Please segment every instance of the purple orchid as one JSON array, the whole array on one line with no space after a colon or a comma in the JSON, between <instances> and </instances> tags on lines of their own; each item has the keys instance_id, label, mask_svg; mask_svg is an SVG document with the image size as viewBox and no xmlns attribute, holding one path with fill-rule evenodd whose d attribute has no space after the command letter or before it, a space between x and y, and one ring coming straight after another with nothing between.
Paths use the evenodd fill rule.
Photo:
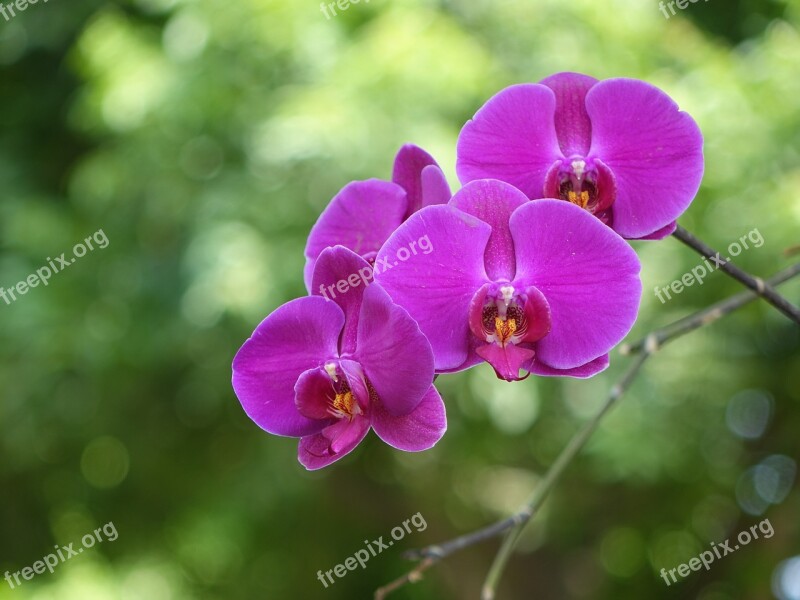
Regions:
<instances>
[{"instance_id":1,"label":"purple orchid","mask_svg":"<svg viewBox=\"0 0 800 600\"><path fill-rule=\"evenodd\" d=\"M372 263L378 250L394 230L411 215L425 206L447 203L451 196L451 191L441 168L429 154L415 145L408 144L401 147L395 158L391 182L378 179L355 181L348 184L333 198L312 229L305 248L306 264L304 276L307 289L311 290L310 284L316 260L325 248L342 244Z\"/></svg>"},{"instance_id":2,"label":"purple orchid","mask_svg":"<svg viewBox=\"0 0 800 600\"><path fill-rule=\"evenodd\" d=\"M418 323L433 347L437 372L457 372L485 360L491 364L501 379L518 380L520 368L533 374L589 377L608 366L608 351L627 334L636 319L641 293L640 264L635 253L616 233L573 204L554 199L529 200L521 191L501 181L483 180L470 183L456 193L448 205L424 208L402 224L379 251L378 260L393 253L423 233L429 236L434 251L400 267L376 273L376 280Z\"/></svg>"},{"instance_id":3,"label":"purple orchid","mask_svg":"<svg viewBox=\"0 0 800 600\"><path fill-rule=\"evenodd\" d=\"M567 200L585 209L628 239L660 239L674 232L676 219L686 210L698 191L703 172L702 135L695 121L661 90L643 81L619 78L601 81L576 73L558 73L536 84L521 84L508 87L491 98L462 129L458 142L457 172L462 184L476 179L495 178L512 184L532 199L546 197Z\"/></svg>"},{"instance_id":4,"label":"purple orchid","mask_svg":"<svg viewBox=\"0 0 800 600\"><path fill-rule=\"evenodd\" d=\"M265 319L238 352L233 362L233 387L245 411L252 420L269 433L300 438L298 460L309 470L322 468L351 452L372 428L383 441L397 449L414 452L431 448L446 431L445 409L441 397L433 385L434 359L430 345L408 313L394 303L380 286L374 284L340 294L332 301L318 296L303 297L284 304ZM369 265L361 257L340 246L322 251L313 276L313 283L343 279Z\"/></svg>"}]
</instances>

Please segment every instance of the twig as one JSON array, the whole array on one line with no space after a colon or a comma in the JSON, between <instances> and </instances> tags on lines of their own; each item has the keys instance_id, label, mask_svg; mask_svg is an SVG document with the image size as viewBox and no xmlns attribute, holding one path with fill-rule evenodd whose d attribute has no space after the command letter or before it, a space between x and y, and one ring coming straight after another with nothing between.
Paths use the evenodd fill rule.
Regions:
<instances>
[{"instance_id":1,"label":"twig","mask_svg":"<svg viewBox=\"0 0 800 600\"><path fill-rule=\"evenodd\" d=\"M407 583L414 583L420 580L423 572L455 552L479 542L495 537L510 529L514 528L510 535L522 530L524 526L535 514L565 469L586 443L604 416L629 387L645 360L650 356L647 352L637 357L623 377L612 388L606 401L598 412L580 431L576 433L548 471L526 503L512 516L475 532L456 538L443 544L429 546L420 550L405 552L405 557L414 560L422 558L422 562L408 573L376 591L374 600L381 600ZM492 596L483 596L483 598L492 598Z\"/></svg>"},{"instance_id":2,"label":"twig","mask_svg":"<svg viewBox=\"0 0 800 600\"><path fill-rule=\"evenodd\" d=\"M771 286L760 278L752 276L724 258L716 251L679 225L672 235L707 259L712 259L720 269L755 292L796 323L800 325L800 310L780 294Z\"/></svg>"},{"instance_id":3,"label":"twig","mask_svg":"<svg viewBox=\"0 0 800 600\"><path fill-rule=\"evenodd\" d=\"M422 573L439 561L432 558L427 558L419 563L414 569L399 578L377 590L374 595L374 600L382 600L390 593L398 589L408 583L415 583L422 579Z\"/></svg>"},{"instance_id":4,"label":"twig","mask_svg":"<svg viewBox=\"0 0 800 600\"><path fill-rule=\"evenodd\" d=\"M648 341L658 347L662 347L665 343L701 327L711 324L728 314L757 299L759 295L752 291L745 291L719 302L662 328L655 330L640 340L631 344L625 343L620 346L620 352L624 355L630 355L640 352ZM799 263L781 271L766 281L771 286L777 286L800 274L800 263Z\"/></svg>"},{"instance_id":5,"label":"twig","mask_svg":"<svg viewBox=\"0 0 800 600\"><path fill-rule=\"evenodd\" d=\"M583 448L599 425L604 416L614 407L630 386L646 360L651 355L650 351L639 354L619 381L612 387L606 400L598 412L581 429L570 441L547 472L543 480L537 486L533 493L517 514L521 517L520 522L506 537L491 567L481 593L481 600L494 600L496 587L515 546L528 522L536 514L546 498L563 473L566 468Z\"/></svg>"}]
</instances>

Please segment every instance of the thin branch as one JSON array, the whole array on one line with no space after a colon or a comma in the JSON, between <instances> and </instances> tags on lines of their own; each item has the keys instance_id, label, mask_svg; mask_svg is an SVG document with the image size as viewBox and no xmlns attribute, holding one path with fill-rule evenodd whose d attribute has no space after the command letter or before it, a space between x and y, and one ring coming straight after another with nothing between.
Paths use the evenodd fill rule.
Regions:
<instances>
[{"instance_id":1,"label":"thin branch","mask_svg":"<svg viewBox=\"0 0 800 600\"><path fill-rule=\"evenodd\" d=\"M464 548L474 545L478 543L498 536L521 522L521 516L515 513L515 515L473 532L459 537L439 545L432 545L421 549L408 551L404 553L403 557L412 560L419 560L423 558L427 558L442 559Z\"/></svg>"},{"instance_id":2,"label":"thin branch","mask_svg":"<svg viewBox=\"0 0 800 600\"><path fill-rule=\"evenodd\" d=\"M419 563L415 568L401 577L375 591L374 600L383 600L387 595L408 583L415 583L422 579L423 572L430 568L438 561L432 558L427 558Z\"/></svg>"},{"instance_id":3,"label":"thin branch","mask_svg":"<svg viewBox=\"0 0 800 600\"><path fill-rule=\"evenodd\" d=\"M545 475L528 500L517 513L492 525L442 544L428 546L420 550L405 553L405 557L414 560L422 558L422 562L408 573L376 591L374 596L375 600L382 600L390 593L409 583L414 583L420 580L423 573L446 557L468 546L497 536L510 529L514 528L510 535L521 530L524 526L535 514L568 465L583 447L599 424L605 414L609 411L630 385L649 354L643 353L637 357L623 377L612 388L606 401L596 415L575 434Z\"/></svg>"},{"instance_id":4,"label":"thin branch","mask_svg":"<svg viewBox=\"0 0 800 600\"><path fill-rule=\"evenodd\" d=\"M496 587L515 546L528 522L536 514L546 498L567 467L583 448L597 428L604 417L616 404L630 386L651 352L640 353L621 378L611 389L606 400L599 410L570 441L547 472L544 478L518 513L521 522L507 535L491 567L482 590L481 600L494 600Z\"/></svg>"},{"instance_id":5,"label":"thin branch","mask_svg":"<svg viewBox=\"0 0 800 600\"><path fill-rule=\"evenodd\" d=\"M775 290L772 286L765 282L761 278L755 277L744 271L723 257L716 251L679 225L672 235L707 259L712 259L720 269L755 292L796 323L800 325L800 310Z\"/></svg>"},{"instance_id":6,"label":"thin branch","mask_svg":"<svg viewBox=\"0 0 800 600\"><path fill-rule=\"evenodd\" d=\"M750 291L745 291L719 302L657 330L653 331L643 338L633 343L620 345L620 352L624 355L629 355L637 353L643 350L647 344L660 348L666 343L699 328L710 324L720 319L730 313L755 300L759 297L757 293ZM799 263L781 271L766 281L770 286L777 286L800 274L800 263Z\"/></svg>"}]
</instances>

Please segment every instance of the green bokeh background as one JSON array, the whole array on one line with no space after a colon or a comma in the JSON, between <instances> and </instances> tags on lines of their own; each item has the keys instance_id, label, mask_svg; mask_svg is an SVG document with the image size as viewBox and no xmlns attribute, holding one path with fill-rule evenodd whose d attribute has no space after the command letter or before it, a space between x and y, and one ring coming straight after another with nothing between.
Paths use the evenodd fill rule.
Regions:
<instances>
[{"instance_id":1,"label":"green bokeh background","mask_svg":"<svg viewBox=\"0 0 800 600\"><path fill-rule=\"evenodd\" d=\"M699 196L680 223L721 249L757 227L765 243L740 255L738 264L765 277L790 264L783 249L800 243L800 0L713 0L693 4L668 20L650 0L370 0L327 19L315 0L49 0L0 23L0 286L8 287L101 228L110 247L95 251L11 305L0 302L0 574L18 570L112 520L120 536L13 590L0 580L1 600L363 599L407 568L401 550L445 540L505 516L524 498L569 438L597 407L628 360L614 353L611 369L589 381L498 382L488 366L438 380L448 408L449 432L435 449L417 456L395 452L371 436L354 454L323 472L307 473L297 464L295 441L266 435L245 417L230 387L230 359L258 322L279 304L304 293L302 278L304 236L328 201L349 180L389 176L394 153L403 142L415 142L435 155L455 187L455 140L462 124L498 89L565 70L643 78L663 88L698 120L706 139L706 176ZM800 554L800 492L791 468L770 471L764 464L794 465L800 446L800 340L797 327L761 302L672 344L647 364L631 391L570 469L525 537L500 589L500 599L658 599L751 600L773 599L780 562ZM719 272L663 305L652 294L697 264L700 259L675 240L640 244L645 295L633 338L740 290ZM454 556L396 599L475 599L498 543L491 541ZM668 589L657 573L768 517L776 532ZM316 578L317 569L327 570L419 511L428 525L325 590ZM770 408L764 435L744 440L730 424L754 428L763 406ZM797 303L800 284L780 288Z\"/></svg>"}]
</instances>

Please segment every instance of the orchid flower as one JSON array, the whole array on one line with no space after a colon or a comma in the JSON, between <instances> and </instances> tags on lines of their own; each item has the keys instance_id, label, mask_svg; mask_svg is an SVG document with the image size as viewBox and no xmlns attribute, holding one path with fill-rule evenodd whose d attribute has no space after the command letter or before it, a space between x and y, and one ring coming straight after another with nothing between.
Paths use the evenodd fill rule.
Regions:
<instances>
[{"instance_id":1,"label":"orchid flower","mask_svg":"<svg viewBox=\"0 0 800 600\"><path fill-rule=\"evenodd\" d=\"M653 85L634 79L610 79L601 81L576 73L558 73L536 84L512 85L493 96L461 130L457 148L457 172L462 184L477 179L494 178L512 184L532 199L547 197L566 200L590 212L627 239L660 239L675 231L675 221L688 207L698 191L703 172L702 135L695 121L665 93Z\"/></svg>"},{"instance_id":2,"label":"orchid flower","mask_svg":"<svg viewBox=\"0 0 800 600\"><path fill-rule=\"evenodd\" d=\"M636 319L641 293L640 264L634 251L620 236L578 206L556 199L529 200L521 191L499 180L480 180L465 185L446 205L423 208L401 225L380 250L377 257L390 256L423 233L429 236L434 251L393 269L376 273L375 280L417 321L432 345L437 373L460 371L486 360L501 379L518 380L520 369L539 375L591 376L607 367L609 350L627 334Z\"/></svg>"},{"instance_id":3,"label":"orchid flower","mask_svg":"<svg viewBox=\"0 0 800 600\"><path fill-rule=\"evenodd\" d=\"M306 260L305 279L307 289L311 290L310 284L316 260L325 248L341 245L352 250L370 262L374 262L376 252L396 228L411 215L424 206L447 203L451 196L450 188L440 167L428 153L415 145L407 144L400 149L395 158L391 182L378 179L350 182L331 201L311 230L305 251Z\"/></svg>"},{"instance_id":4,"label":"orchid flower","mask_svg":"<svg viewBox=\"0 0 800 600\"><path fill-rule=\"evenodd\" d=\"M386 292L377 285L365 283L331 299L313 295L293 300L278 308L263 321L238 352L233 362L233 387L246 413L257 425L273 435L300 437L298 459L309 470L322 468L351 452L372 428L383 441L397 449L414 452L430 448L442 437L446 428L445 410L441 397L433 385L434 361L430 344L406 311L392 302ZM319 256L313 276L314 284L344 279L368 265L365 260L343 246L325 249Z\"/></svg>"}]
</instances>

